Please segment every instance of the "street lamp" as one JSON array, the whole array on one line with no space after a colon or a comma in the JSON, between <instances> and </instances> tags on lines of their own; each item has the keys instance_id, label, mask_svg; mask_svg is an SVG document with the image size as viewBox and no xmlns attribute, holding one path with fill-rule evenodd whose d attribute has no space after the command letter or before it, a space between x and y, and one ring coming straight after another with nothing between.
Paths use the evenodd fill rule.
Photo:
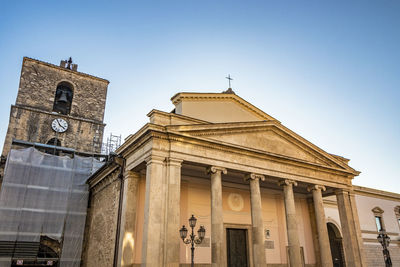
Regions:
<instances>
[{"instance_id":1,"label":"street lamp","mask_svg":"<svg viewBox=\"0 0 400 267\"><path fill-rule=\"evenodd\" d=\"M381 244L383 248L383 254L385 262L385 267L392 267L392 264L389 251L388 248L390 241L390 237L387 235L385 230L381 230L379 233L379 235L377 237L378 240Z\"/></svg>"},{"instance_id":2,"label":"street lamp","mask_svg":"<svg viewBox=\"0 0 400 267\"><path fill-rule=\"evenodd\" d=\"M184 224L180 230L179 229L181 239L182 239L185 244L191 244L191 266L194 267L194 244L200 244L203 240L204 239L206 230L205 230L204 226L200 226L200 227L197 232L199 237L195 238L197 237L194 234L194 228L196 225L197 219L192 215L189 220L189 226L191 227L192 231L189 237L189 238L186 239L188 231Z\"/></svg>"}]
</instances>

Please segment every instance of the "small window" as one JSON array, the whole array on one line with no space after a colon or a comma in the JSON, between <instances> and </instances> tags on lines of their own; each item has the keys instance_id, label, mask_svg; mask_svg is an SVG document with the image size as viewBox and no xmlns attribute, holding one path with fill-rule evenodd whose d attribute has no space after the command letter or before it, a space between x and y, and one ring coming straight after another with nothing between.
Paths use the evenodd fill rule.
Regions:
<instances>
[{"instance_id":1,"label":"small window","mask_svg":"<svg viewBox=\"0 0 400 267\"><path fill-rule=\"evenodd\" d=\"M375 221L378 233L380 231L384 231L385 229L384 221L383 220L383 216L384 210L378 207L376 207L372 209L373 215L374 213Z\"/></svg>"},{"instance_id":2,"label":"small window","mask_svg":"<svg viewBox=\"0 0 400 267\"><path fill-rule=\"evenodd\" d=\"M398 222L399 228L400 226L400 206L396 206L394 209L395 214Z\"/></svg>"},{"instance_id":3,"label":"small window","mask_svg":"<svg viewBox=\"0 0 400 267\"><path fill-rule=\"evenodd\" d=\"M70 112L72 102L73 94L72 85L66 82L62 82L57 86L53 107L53 111L66 115L68 115Z\"/></svg>"},{"instance_id":4,"label":"small window","mask_svg":"<svg viewBox=\"0 0 400 267\"><path fill-rule=\"evenodd\" d=\"M382 231L383 230L382 223L382 218L379 216L375 216L375 218L377 229L378 231Z\"/></svg>"}]
</instances>

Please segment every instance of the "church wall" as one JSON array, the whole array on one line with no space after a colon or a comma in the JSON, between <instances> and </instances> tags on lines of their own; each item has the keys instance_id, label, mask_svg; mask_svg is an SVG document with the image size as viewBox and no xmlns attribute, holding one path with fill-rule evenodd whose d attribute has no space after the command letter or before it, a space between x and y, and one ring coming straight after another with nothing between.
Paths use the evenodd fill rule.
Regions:
<instances>
[{"instance_id":1,"label":"church wall","mask_svg":"<svg viewBox=\"0 0 400 267\"><path fill-rule=\"evenodd\" d=\"M376 206L383 210L382 219L385 229L391 239L389 247L390 254L393 266L400 266L400 225L396 216L395 207L400 206L400 199L397 200L393 199L367 195L356 194L355 197L357 205L360 224L362 235L364 242L364 249L368 266L385 266L383 259L382 248L381 244L377 240L378 230L375 221L375 216L372 211Z\"/></svg>"},{"instance_id":2,"label":"church wall","mask_svg":"<svg viewBox=\"0 0 400 267\"><path fill-rule=\"evenodd\" d=\"M120 185L120 179L117 178L119 172L115 172L106 177L104 184L100 185L92 191L90 202L90 214L88 224L89 230L87 234L85 250L83 254L83 266L88 267L111 266L113 265L114 255L114 250L116 235Z\"/></svg>"},{"instance_id":3,"label":"church wall","mask_svg":"<svg viewBox=\"0 0 400 267\"><path fill-rule=\"evenodd\" d=\"M211 230L210 187L209 181L205 180L196 180L185 177L181 187L181 224L188 227L188 219L193 213L198 220L195 230L196 232L200 225L204 225L206 229L206 238L200 246L196 247L195 256L195 262L201 264L211 264L211 242L210 238ZM287 244L286 225L283 196L282 192L261 188L264 229L269 231L269 237L265 236L265 246L266 260L269 266L286 266L287 262L287 255L286 248ZM248 228L251 235L251 216L250 191L244 186L231 185L225 182L222 189L224 220L225 228ZM315 258L307 200L303 197L296 195L296 209L299 222L298 226L300 239L300 244L304 249L304 256L307 266L314 266L315 262ZM190 263L190 245L185 245L181 241L181 263ZM251 238L247 243L251 247Z\"/></svg>"},{"instance_id":4,"label":"church wall","mask_svg":"<svg viewBox=\"0 0 400 267\"><path fill-rule=\"evenodd\" d=\"M364 255L366 260L367 266L374 267L385 267L381 245L377 239L378 231L375 220L375 216L372 210L376 207L378 207L383 210L382 217L385 228L391 239L389 247L390 254L393 266L400 266L400 225L396 216L395 207L400 206L400 199L395 197L390 197L394 193L385 192L381 195L382 191L379 191L380 194L372 194L359 190L355 193L355 197L363 242ZM324 206L327 222L331 222L340 228L340 219L335 196L324 197ZM378 192L378 190L370 189L368 187L367 191L371 191Z\"/></svg>"}]
</instances>

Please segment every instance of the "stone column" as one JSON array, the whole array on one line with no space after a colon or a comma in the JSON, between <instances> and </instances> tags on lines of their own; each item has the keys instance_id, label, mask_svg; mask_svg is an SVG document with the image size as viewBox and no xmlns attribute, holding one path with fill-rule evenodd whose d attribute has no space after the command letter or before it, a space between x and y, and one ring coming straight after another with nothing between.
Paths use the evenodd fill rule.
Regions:
<instances>
[{"instance_id":1,"label":"stone column","mask_svg":"<svg viewBox=\"0 0 400 267\"><path fill-rule=\"evenodd\" d=\"M165 193L166 181L164 169L164 157L152 155L146 159L147 166L146 171L146 186L145 195L144 218L142 249L142 263L148 267L156 267L163 266L164 259L165 229L165 206L166 200Z\"/></svg>"},{"instance_id":2,"label":"stone column","mask_svg":"<svg viewBox=\"0 0 400 267\"><path fill-rule=\"evenodd\" d=\"M212 239L211 245L212 267L224 267L227 265L226 250L226 246L224 238L223 218L222 197L222 173L226 175L227 169L213 166L209 168L207 172L211 174L211 241Z\"/></svg>"},{"instance_id":3,"label":"stone column","mask_svg":"<svg viewBox=\"0 0 400 267\"><path fill-rule=\"evenodd\" d=\"M297 182L293 180L286 179L279 182L279 185L283 186L284 192L284 200L285 204L286 220L288 240L289 258L289 262L291 267L295 267L302 266L302 262L300 250L299 236L298 234L296 214L294 198L293 189L293 185L297 187Z\"/></svg>"},{"instance_id":4,"label":"stone column","mask_svg":"<svg viewBox=\"0 0 400 267\"><path fill-rule=\"evenodd\" d=\"M322 191L324 191L327 189L323 186L319 185L308 186L307 190L312 192L315 214L316 223L318 236L319 249L321 258L321 262L322 266L331 267L333 266L331 251L330 246L328 233L327 226L326 222L322 196Z\"/></svg>"},{"instance_id":5,"label":"stone column","mask_svg":"<svg viewBox=\"0 0 400 267\"><path fill-rule=\"evenodd\" d=\"M118 255L118 266L132 266L135 257L134 253L136 244L135 242L136 222L137 195L138 185L140 177L139 173L132 171L127 171L124 176L124 186L123 190L121 216L120 233Z\"/></svg>"},{"instance_id":6,"label":"stone column","mask_svg":"<svg viewBox=\"0 0 400 267\"><path fill-rule=\"evenodd\" d=\"M343 189L339 189L335 191L337 199L337 202L339 213L343 238L343 243L345 256L346 266L353 266L357 267L362 266L362 262L360 256L359 245L355 226L355 222L351 205L350 200L349 192Z\"/></svg>"},{"instance_id":7,"label":"stone column","mask_svg":"<svg viewBox=\"0 0 400 267\"><path fill-rule=\"evenodd\" d=\"M250 180L250 189L251 197L250 195L251 207L252 228L252 232L253 252L253 262L255 267L266 267L265 255L264 238L264 230L262 214L261 198L259 182L260 178L263 182L266 178L262 175L252 173L246 176L246 180Z\"/></svg>"},{"instance_id":8,"label":"stone column","mask_svg":"<svg viewBox=\"0 0 400 267\"><path fill-rule=\"evenodd\" d=\"M167 178L168 180L166 210L167 214L166 227L166 235L165 262L164 266L173 267L179 267L180 259L180 242L182 242L180 238L179 232L180 226L180 198L181 176L181 166L182 160L171 158L167 158L166 164L167 172Z\"/></svg>"}]
</instances>

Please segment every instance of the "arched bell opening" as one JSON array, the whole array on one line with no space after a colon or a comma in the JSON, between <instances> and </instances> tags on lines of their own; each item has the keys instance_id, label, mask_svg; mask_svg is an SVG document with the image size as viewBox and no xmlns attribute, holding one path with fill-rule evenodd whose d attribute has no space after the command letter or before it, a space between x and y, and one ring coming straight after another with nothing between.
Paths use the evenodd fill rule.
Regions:
<instances>
[{"instance_id":1,"label":"arched bell opening","mask_svg":"<svg viewBox=\"0 0 400 267\"><path fill-rule=\"evenodd\" d=\"M335 224L331 223L327 223L328 232L331 251L333 264L334 267L345 267L344 254L342 238L339 230Z\"/></svg>"},{"instance_id":2,"label":"arched bell opening","mask_svg":"<svg viewBox=\"0 0 400 267\"><path fill-rule=\"evenodd\" d=\"M59 113L66 115L70 113L73 95L73 87L70 83L66 82L60 82L57 86L56 92L55 95L53 107L53 111Z\"/></svg>"}]
</instances>

